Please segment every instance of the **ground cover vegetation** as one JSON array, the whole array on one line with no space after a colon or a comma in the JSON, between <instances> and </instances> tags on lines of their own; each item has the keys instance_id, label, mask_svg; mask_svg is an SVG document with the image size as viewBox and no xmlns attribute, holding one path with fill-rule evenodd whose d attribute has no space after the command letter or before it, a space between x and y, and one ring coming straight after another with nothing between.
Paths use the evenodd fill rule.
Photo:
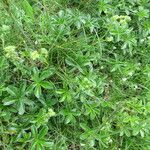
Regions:
<instances>
[{"instance_id":1,"label":"ground cover vegetation","mask_svg":"<svg viewBox=\"0 0 150 150\"><path fill-rule=\"evenodd\" d=\"M4 150L108 150L150 150L150 20L149 16L150 4L150 0L1 0L0 3L0 149Z\"/></svg>"}]
</instances>

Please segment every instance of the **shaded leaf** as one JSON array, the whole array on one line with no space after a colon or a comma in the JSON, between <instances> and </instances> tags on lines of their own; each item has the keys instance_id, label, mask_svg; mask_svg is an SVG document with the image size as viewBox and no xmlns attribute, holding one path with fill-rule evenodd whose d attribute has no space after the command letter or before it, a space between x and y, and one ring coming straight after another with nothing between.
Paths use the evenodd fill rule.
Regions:
<instances>
[{"instance_id":1,"label":"shaded leaf","mask_svg":"<svg viewBox=\"0 0 150 150\"><path fill-rule=\"evenodd\" d=\"M45 126L40 130L38 137L39 135L39 138L43 138L47 133L48 132L48 128L49 127Z\"/></svg>"}]
</instances>

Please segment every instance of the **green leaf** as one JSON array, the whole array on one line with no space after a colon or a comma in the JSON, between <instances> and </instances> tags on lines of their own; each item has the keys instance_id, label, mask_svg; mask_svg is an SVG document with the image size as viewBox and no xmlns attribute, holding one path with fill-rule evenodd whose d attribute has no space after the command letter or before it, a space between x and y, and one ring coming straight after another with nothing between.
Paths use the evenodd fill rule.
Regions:
<instances>
[{"instance_id":1,"label":"green leaf","mask_svg":"<svg viewBox=\"0 0 150 150\"><path fill-rule=\"evenodd\" d=\"M33 83L27 88L26 93L28 94L32 93L34 88L35 88L36 85Z\"/></svg>"},{"instance_id":2,"label":"green leaf","mask_svg":"<svg viewBox=\"0 0 150 150\"><path fill-rule=\"evenodd\" d=\"M140 132L139 128L134 128L133 131L133 133L131 133L135 136L138 135L139 131Z\"/></svg>"},{"instance_id":3,"label":"green leaf","mask_svg":"<svg viewBox=\"0 0 150 150\"><path fill-rule=\"evenodd\" d=\"M36 149L39 150L45 150L43 146L43 141L39 141L41 142L37 142L36 145Z\"/></svg>"},{"instance_id":4,"label":"green leaf","mask_svg":"<svg viewBox=\"0 0 150 150\"><path fill-rule=\"evenodd\" d=\"M22 3L23 8L27 16L31 18L33 21L34 19L34 14L32 6L31 6L27 0L24 0Z\"/></svg>"},{"instance_id":5,"label":"green leaf","mask_svg":"<svg viewBox=\"0 0 150 150\"><path fill-rule=\"evenodd\" d=\"M35 126L33 125L31 128L32 136L36 137L37 133L37 130Z\"/></svg>"},{"instance_id":6,"label":"green leaf","mask_svg":"<svg viewBox=\"0 0 150 150\"><path fill-rule=\"evenodd\" d=\"M25 107L23 102L21 101L19 102L19 106L18 110L20 115L23 115L25 111Z\"/></svg>"},{"instance_id":7,"label":"green leaf","mask_svg":"<svg viewBox=\"0 0 150 150\"><path fill-rule=\"evenodd\" d=\"M26 92L26 82L25 82L20 86L20 90L22 94L25 94Z\"/></svg>"},{"instance_id":8,"label":"green leaf","mask_svg":"<svg viewBox=\"0 0 150 150\"><path fill-rule=\"evenodd\" d=\"M48 81L43 81L39 84L45 89L53 89L53 85L52 82Z\"/></svg>"},{"instance_id":9,"label":"green leaf","mask_svg":"<svg viewBox=\"0 0 150 150\"><path fill-rule=\"evenodd\" d=\"M46 126L44 126L40 131L38 136L40 139L44 137L47 133L48 131L48 127Z\"/></svg>"},{"instance_id":10,"label":"green leaf","mask_svg":"<svg viewBox=\"0 0 150 150\"><path fill-rule=\"evenodd\" d=\"M10 98L9 100L9 96L7 100L7 98L3 100L4 105L6 106L14 104L16 101L16 99L12 99Z\"/></svg>"},{"instance_id":11,"label":"green leaf","mask_svg":"<svg viewBox=\"0 0 150 150\"><path fill-rule=\"evenodd\" d=\"M72 59L68 58L65 60L67 65L75 67L76 66L73 61Z\"/></svg>"},{"instance_id":12,"label":"green leaf","mask_svg":"<svg viewBox=\"0 0 150 150\"><path fill-rule=\"evenodd\" d=\"M42 96L38 99L45 107L46 105L46 104L45 100L43 96Z\"/></svg>"},{"instance_id":13,"label":"green leaf","mask_svg":"<svg viewBox=\"0 0 150 150\"><path fill-rule=\"evenodd\" d=\"M16 96L17 92L17 88L13 86L10 86L6 88L6 90L10 95L15 96Z\"/></svg>"},{"instance_id":14,"label":"green leaf","mask_svg":"<svg viewBox=\"0 0 150 150\"><path fill-rule=\"evenodd\" d=\"M65 122L66 124L70 123L72 119L72 115L67 115L69 116L66 116Z\"/></svg>"},{"instance_id":15,"label":"green leaf","mask_svg":"<svg viewBox=\"0 0 150 150\"><path fill-rule=\"evenodd\" d=\"M49 77L53 74L54 74L55 69L54 68L50 68L52 69L45 70L41 73L40 78L41 79L43 80Z\"/></svg>"},{"instance_id":16,"label":"green leaf","mask_svg":"<svg viewBox=\"0 0 150 150\"><path fill-rule=\"evenodd\" d=\"M80 123L80 127L86 131L87 130L89 130L89 127L84 123Z\"/></svg>"},{"instance_id":17,"label":"green leaf","mask_svg":"<svg viewBox=\"0 0 150 150\"><path fill-rule=\"evenodd\" d=\"M35 150L36 148L36 143L34 143L36 142L32 143L30 149L28 150Z\"/></svg>"},{"instance_id":18,"label":"green leaf","mask_svg":"<svg viewBox=\"0 0 150 150\"><path fill-rule=\"evenodd\" d=\"M140 134L143 139L144 137L144 131L142 130L140 130Z\"/></svg>"},{"instance_id":19,"label":"green leaf","mask_svg":"<svg viewBox=\"0 0 150 150\"><path fill-rule=\"evenodd\" d=\"M34 102L26 98L24 99L24 103L30 106L31 106L35 103Z\"/></svg>"},{"instance_id":20,"label":"green leaf","mask_svg":"<svg viewBox=\"0 0 150 150\"><path fill-rule=\"evenodd\" d=\"M52 142L43 142L42 144L46 147L53 148L51 147L55 144Z\"/></svg>"},{"instance_id":21,"label":"green leaf","mask_svg":"<svg viewBox=\"0 0 150 150\"><path fill-rule=\"evenodd\" d=\"M130 131L127 129L124 131L127 137L130 137L131 135Z\"/></svg>"},{"instance_id":22,"label":"green leaf","mask_svg":"<svg viewBox=\"0 0 150 150\"><path fill-rule=\"evenodd\" d=\"M41 86L37 85L35 88L34 93L37 98L40 98L42 92L41 91Z\"/></svg>"}]
</instances>

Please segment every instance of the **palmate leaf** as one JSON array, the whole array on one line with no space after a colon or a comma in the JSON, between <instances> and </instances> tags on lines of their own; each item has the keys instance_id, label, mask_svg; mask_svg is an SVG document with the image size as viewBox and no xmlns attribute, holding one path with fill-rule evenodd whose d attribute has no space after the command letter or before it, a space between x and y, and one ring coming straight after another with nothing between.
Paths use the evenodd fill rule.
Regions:
<instances>
[{"instance_id":1,"label":"palmate leaf","mask_svg":"<svg viewBox=\"0 0 150 150\"><path fill-rule=\"evenodd\" d=\"M31 129L32 135L32 139L31 137L32 142L30 148L32 150L32 149L35 150L35 149L40 150L44 150L45 148L43 147L47 147L52 148L53 144L53 142L50 142L46 140L45 136L46 136L48 132L48 128L47 126L43 126L39 132L38 129L36 126L32 126Z\"/></svg>"},{"instance_id":2,"label":"palmate leaf","mask_svg":"<svg viewBox=\"0 0 150 150\"><path fill-rule=\"evenodd\" d=\"M26 84L27 83L22 83L24 84L21 84L19 88L12 86L8 86L6 89L6 90L10 96L9 96L4 99L3 100L3 105L7 106L9 105L13 105L14 107L15 108L16 108L19 114L19 115L23 115L25 112L25 105L33 106L34 102L33 102L27 98L26 93L27 95Z\"/></svg>"},{"instance_id":3,"label":"palmate leaf","mask_svg":"<svg viewBox=\"0 0 150 150\"><path fill-rule=\"evenodd\" d=\"M27 90L28 90L28 93L32 93L32 91L34 91L34 95L39 99L42 95L42 88L47 89L53 89L54 87L53 83L50 81L45 81L45 79L50 77L54 72L55 69L53 68L47 69L43 71L42 70L40 74L40 70L37 69L39 68L34 68L33 70L33 74L31 78L31 79L33 82L29 87Z\"/></svg>"}]
</instances>

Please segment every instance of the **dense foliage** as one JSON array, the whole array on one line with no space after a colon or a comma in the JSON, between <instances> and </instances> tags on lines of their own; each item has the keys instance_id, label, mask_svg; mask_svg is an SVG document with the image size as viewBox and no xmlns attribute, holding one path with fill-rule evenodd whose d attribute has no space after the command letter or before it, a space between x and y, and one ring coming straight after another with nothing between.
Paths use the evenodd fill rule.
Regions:
<instances>
[{"instance_id":1,"label":"dense foliage","mask_svg":"<svg viewBox=\"0 0 150 150\"><path fill-rule=\"evenodd\" d=\"M106 150L150 150L150 17L149 16L150 0L1 0L0 3L0 103L0 149L5 150Z\"/></svg>"}]
</instances>

